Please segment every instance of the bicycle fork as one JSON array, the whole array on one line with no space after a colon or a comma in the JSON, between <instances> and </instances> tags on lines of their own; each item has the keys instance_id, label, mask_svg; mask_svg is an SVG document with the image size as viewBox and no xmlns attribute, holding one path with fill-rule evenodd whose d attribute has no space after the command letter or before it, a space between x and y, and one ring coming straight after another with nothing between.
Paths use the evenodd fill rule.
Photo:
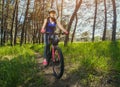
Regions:
<instances>
[{"instance_id":1,"label":"bicycle fork","mask_svg":"<svg viewBox=\"0 0 120 87\"><path fill-rule=\"evenodd\" d=\"M52 46L52 59L54 63L55 61L55 48L56 47Z\"/></svg>"},{"instance_id":2,"label":"bicycle fork","mask_svg":"<svg viewBox=\"0 0 120 87\"><path fill-rule=\"evenodd\" d=\"M55 61L55 46L52 46L52 59L54 63ZM58 52L58 60L60 60L60 56Z\"/></svg>"}]
</instances>

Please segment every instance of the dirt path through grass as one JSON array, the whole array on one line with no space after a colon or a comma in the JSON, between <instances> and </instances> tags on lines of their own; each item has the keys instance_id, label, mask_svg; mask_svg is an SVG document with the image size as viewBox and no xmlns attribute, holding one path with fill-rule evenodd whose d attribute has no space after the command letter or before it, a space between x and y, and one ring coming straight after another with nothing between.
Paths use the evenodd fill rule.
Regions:
<instances>
[{"instance_id":1,"label":"dirt path through grass","mask_svg":"<svg viewBox=\"0 0 120 87\"><path fill-rule=\"evenodd\" d=\"M44 74L45 80L46 81L44 85L43 83L43 87L82 87L78 85L77 84L77 76L74 75L70 77L67 73L67 70L68 66L65 67L64 75L63 75L61 79L59 79L59 80L54 77L53 74L52 70L52 66L49 66L45 68L42 64L43 58L39 53L35 53L38 66L39 70Z\"/></svg>"}]
</instances>

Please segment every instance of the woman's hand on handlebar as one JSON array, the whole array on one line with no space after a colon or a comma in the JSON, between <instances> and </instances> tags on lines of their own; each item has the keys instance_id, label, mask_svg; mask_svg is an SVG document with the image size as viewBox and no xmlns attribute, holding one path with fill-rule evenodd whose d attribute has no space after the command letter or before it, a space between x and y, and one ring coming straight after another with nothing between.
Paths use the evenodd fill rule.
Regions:
<instances>
[{"instance_id":1,"label":"woman's hand on handlebar","mask_svg":"<svg viewBox=\"0 0 120 87\"><path fill-rule=\"evenodd\" d=\"M59 35L60 34L65 35L63 34L68 35L68 32L67 31L62 33L50 32L46 32L46 31L41 29L41 33L44 34L52 34Z\"/></svg>"},{"instance_id":2,"label":"woman's hand on handlebar","mask_svg":"<svg viewBox=\"0 0 120 87\"><path fill-rule=\"evenodd\" d=\"M41 33L45 33L45 29L41 29L40 33L41 31Z\"/></svg>"},{"instance_id":3,"label":"woman's hand on handlebar","mask_svg":"<svg viewBox=\"0 0 120 87\"><path fill-rule=\"evenodd\" d=\"M68 35L68 31L63 32L67 35Z\"/></svg>"}]
</instances>

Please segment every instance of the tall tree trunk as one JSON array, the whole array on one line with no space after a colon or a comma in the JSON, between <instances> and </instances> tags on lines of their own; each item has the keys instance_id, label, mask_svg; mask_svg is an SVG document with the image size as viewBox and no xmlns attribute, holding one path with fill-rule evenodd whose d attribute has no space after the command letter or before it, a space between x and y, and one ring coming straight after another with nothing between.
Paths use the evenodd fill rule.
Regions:
<instances>
[{"instance_id":1,"label":"tall tree trunk","mask_svg":"<svg viewBox=\"0 0 120 87\"><path fill-rule=\"evenodd\" d=\"M56 0L57 12L57 20L59 17L59 9L58 4L58 0Z\"/></svg>"},{"instance_id":2,"label":"tall tree trunk","mask_svg":"<svg viewBox=\"0 0 120 87\"><path fill-rule=\"evenodd\" d=\"M106 0L104 0L104 9L105 9L104 13L105 17L104 28L102 40L104 41L106 38L106 34L107 22L107 11L106 4Z\"/></svg>"},{"instance_id":3,"label":"tall tree trunk","mask_svg":"<svg viewBox=\"0 0 120 87\"><path fill-rule=\"evenodd\" d=\"M33 14L32 19L32 41L33 45L34 43L35 38L34 40L35 36L34 38L34 33L35 25L34 27L35 18L35 14L36 6L36 2L34 2ZM44 0L43 1L44 3ZM44 8L44 5L43 6Z\"/></svg>"},{"instance_id":4,"label":"tall tree trunk","mask_svg":"<svg viewBox=\"0 0 120 87\"><path fill-rule=\"evenodd\" d=\"M45 9L45 5L44 7L45 3L45 0L43 0L43 14L42 25L44 21L44 16L45 18L44 14L45 15L44 11ZM44 42L44 36L43 33L41 39L42 37L42 45Z\"/></svg>"},{"instance_id":5,"label":"tall tree trunk","mask_svg":"<svg viewBox=\"0 0 120 87\"><path fill-rule=\"evenodd\" d=\"M27 0L27 6L25 14L25 16L22 28L21 37L20 46L22 46L24 39L24 31L26 30L24 30L27 17L29 8L30 0Z\"/></svg>"},{"instance_id":6,"label":"tall tree trunk","mask_svg":"<svg viewBox=\"0 0 120 87\"><path fill-rule=\"evenodd\" d=\"M32 20L32 42L34 45L34 25Z\"/></svg>"},{"instance_id":7,"label":"tall tree trunk","mask_svg":"<svg viewBox=\"0 0 120 87\"><path fill-rule=\"evenodd\" d=\"M13 30L14 24L15 14L17 5L16 1L15 4L13 12L12 21L12 22L10 34L11 38L10 39L10 43L12 47L13 45Z\"/></svg>"},{"instance_id":8,"label":"tall tree trunk","mask_svg":"<svg viewBox=\"0 0 120 87\"><path fill-rule=\"evenodd\" d=\"M61 18L61 20L60 21L62 25L62 21L63 11L63 1L65 0L61 0L61 16L60 14Z\"/></svg>"},{"instance_id":9,"label":"tall tree trunk","mask_svg":"<svg viewBox=\"0 0 120 87\"><path fill-rule=\"evenodd\" d=\"M74 37L77 25L78 22L78 18L76 13L76 21L75 25L72 36L71 41L72 44Z\"/></svg>"},{"instance_id":10,"label":"tall tree trunk","mask_svg":"<svg viewBox=\"0 0 120 87\"><path fill-rule=\"evenodd\" d=\"M117 19L116 21L117 17L116 10L116 4L115 0L112 0L113 10L113 17L112 30L112 41L115 41L116 39L116 31L117 21L116 23Z\"/></svg>"},{"instance_id":11,"label":"tall tree trunk","mask_svg":"<svg viewBox=\"0 0 120 87\"><path fill-rule=\"evenodd\" d=\"M39 41L38 41L40 45L41 40L41 36L40 31L38 31L39 35L38 36ZM40 22L39 23L40 25ZM39 28L40 28L40 27L39 26Z\"/></svg>"},{"instance_id":12,"label":"tall tree trunk","mask_svg":"<svg viewBox=\"0 0 120 87\"><path fill-rule=\"evenodd\" d=\"M25 32L25 45L27 42L27 27L26 25Z\"/></svg>"},{"instance_id":13,"label":"tall tree trunk","mask_svg":"<svg viewBox=\"0 0 120 87\"><path fill-rule=\"evenodd\" d=\"M37 14L36 16L36 10L34 10L34 14L33 19L34 20L33 23L33 31L34 29L33 34L33 44L36 43L36 18ZM37 5L34 6L37 7Z\"/></svg>"},{"instance_id":14,"label":"tall tree trunk","mask_svg":"<svg viewBox=\"0 0 120 87\"><path fill-rule=\"evenodd\" d=\"M51 0L51 8L53 8L53 6L54 0Z\"/></svg>"},{"instance_id":15,"label":"tall tree trunk","mask_svg":"<svg viewBox=\"0 0 120 87\"><path fill-rule=\"evenodd\" d=\"M7 29L8 24L7 21L8 17L9 9L10 0L9 0L5 3L7 3L6 6L6 12L4 20L4 35L3 42L6 43L6 39Z\"/></svg>"},{"instance_id":16,"label":"tall tree trunk","mask_svg":"<svg viewBox=\"0 0 120 87\"><path fill-rule=\"evenodd\" d=\"M97 12L97 0L95 0L95 13L94 17L93 30L92 37L92 41L94 41L94 37L96 24Z\"/></svg>"},{"instance_id":17,"label":"tall tree trunk","mask_svg":"<svg viewBox=\"0 0 120 87\"><path fill-rule=\"evenodd\" d=\"M82 0L76 0L76 6L74 11L70 19L70 21L68 25L68 30L67 28L68 33L71 33L70 32L70 31L72 24L74 20L74 18L77 13L77 12L79 9L82 3ZM64 46L66 46L68 41L69 41L69 34L68 35L65 37Z\"/></svg>"},{"instance_id":18,"label":"tall tree trunk","mask_svg":"<svg viewBox=\"0 0 120 87\"><path fill-rule=\"evenodd\" d=\"M2 17L1 22L1 47L3 44L3 35L4 23L4 0L2 0L2 15L1 19Z\"/></svg>"},{"instance_id":19,"label":"tall tree trunk","mask_svg":"<svg viewBox=\"0 0 120 87\"><path fill-rule=\"evenodd\" d=\"M35 42L39 43L39 24L38 23L36 24L37 28L36 33L37 37L37 41Z\"/></svg>"},{"instance_id":20,"label":"tall tree trunk","mask_svg":"<svg viewBox=\"0 0 120 87\"><path fill-rule=\"evenodd\" d=\"M18 26L18 0L16 0L16 10L15 23L15 28L14 41L14 45L16 45L17 34Z\"/></svg>"},{"instance_id":21,"label":"tall tree trunk","mask_svg":"<svg viewBox=\"0 0 120 87\"><path fill-rule=\"evenodd\" d=\"M61 25L62 24L62 20L63 12L63 1L65 0L61 0L61 9L60 20ZM61 34L61 30L58 31L60 32L59 36L59 38Z\"/></svg>"}]
</instances>

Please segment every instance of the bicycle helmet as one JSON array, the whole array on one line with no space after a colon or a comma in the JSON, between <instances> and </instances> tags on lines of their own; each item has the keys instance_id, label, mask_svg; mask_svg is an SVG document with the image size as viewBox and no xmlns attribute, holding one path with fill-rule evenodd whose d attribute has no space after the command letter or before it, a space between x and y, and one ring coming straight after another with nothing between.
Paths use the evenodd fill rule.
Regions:
<instances>
[{"instance_id":1,"label":"bicycle helmet","mask_svg":"<svg viewBox=\"0 0 120 87\"><path fill-rule=\"evenodd\" d=\"M47 12L51 13L52 12L56 13L55 9L49 9L49 11Z\"/></svg>"}]
</instances>

